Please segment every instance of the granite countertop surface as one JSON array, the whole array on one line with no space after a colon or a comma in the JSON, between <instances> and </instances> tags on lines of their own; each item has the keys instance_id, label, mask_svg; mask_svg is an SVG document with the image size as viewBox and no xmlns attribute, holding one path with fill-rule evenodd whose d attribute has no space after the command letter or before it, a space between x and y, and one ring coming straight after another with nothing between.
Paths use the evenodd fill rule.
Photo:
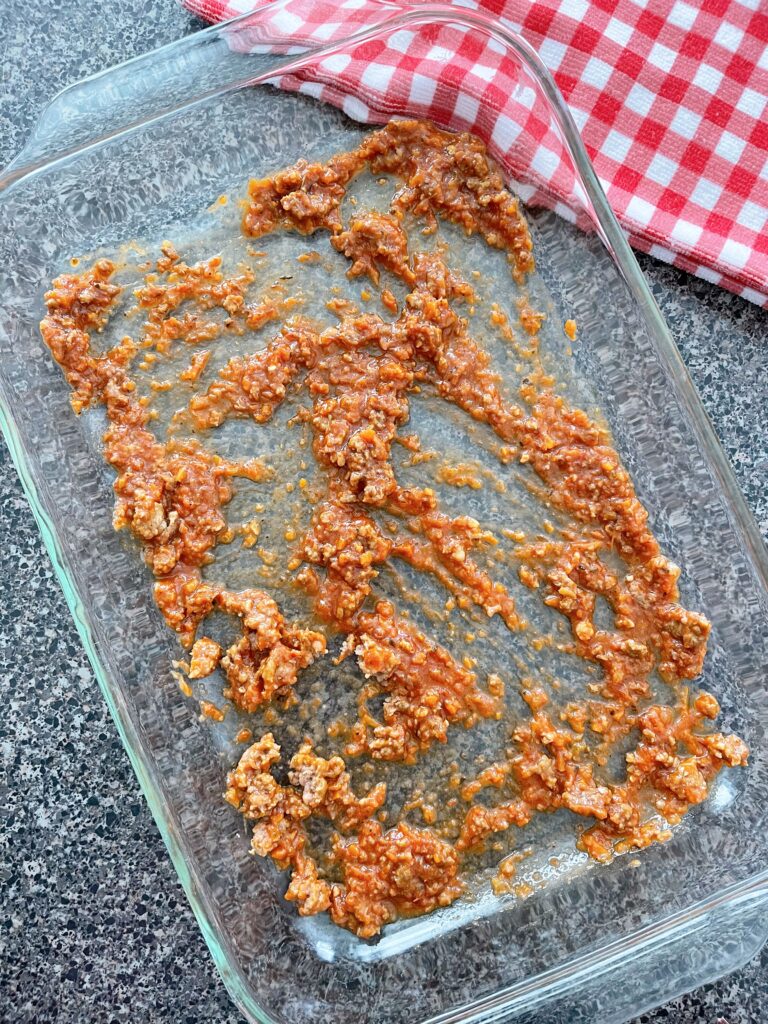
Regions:
<instances>
[{"instance_id":1,"label":"granite countertop surface","mask_svg":"<svg viewBox=\"0 0 768 1024\"><path fill-rule=\"evenodd\" d=\"M0 703L4 709L0 730L0 1019L11 1024L77 1024L113 1021L235 1024L242 1021L218 977L95 681L5 446L0 444ZM65 84L203 27L172 0L127 0L108 6L96 0L33 0L4 6L0 31L0 166L22 146L46 100ZM741 486L765 536L768 532L768 313L646 257L640 261L734 467ZM768 1022L768 947L743 969L640 1018L643 1024L745 1023Z\"/></svg>"}]
</instances>

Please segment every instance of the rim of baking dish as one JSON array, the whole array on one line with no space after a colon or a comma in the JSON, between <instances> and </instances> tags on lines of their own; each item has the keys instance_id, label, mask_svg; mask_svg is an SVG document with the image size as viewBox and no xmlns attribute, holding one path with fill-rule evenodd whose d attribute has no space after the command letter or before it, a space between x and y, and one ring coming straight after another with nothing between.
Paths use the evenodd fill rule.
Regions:
<instances>
[{"instance_id":1,"label":"rim of baking dish","mask_svg":"<svg viewBox=\"0 0 768 1024\"><path fill-rule=\"evenodd\" d=\"M537 80L547 98L595 215L596 227L644 317L708 465L727 498L748 559L763 590L768 594L768 553L727 458L669 330L599 182L572 117L555 82L533 47L508 25L478 10L438 3L408 7L386 0L371 0L383 11L380 19L328 45L305 49L298 58L294 53L262 75L239 78L167 106L148 117L122 124L103 134L40 159L33 156L48 121L69 94L84 87L96 89L117 72L173 54L198 49L283 5L287 0L272 0L258 9L206 28L80 80L57 93L43 111L25 147L0 175L0 197L31 177L79 154L93 150L121 136L223 94L270 82L342 47L374 39L397 28L440 22L482 31L513 52ZM233 1000L247 1017L262 1024L278 1024L257 1002L249 980L218 928L201 879L187 850L183 831L168 812L153 763L140 742L130 714L110 685L84 608L66 568L53 523L45 510L28 465L24 446L6 402L0 398L0 427L103 695L208 948ZM678 912L656 920L630 934L489 994L430 1017L424 1024L464 1024L517 1007L523 1009L550 1000L570 990L584 977L596 978L619 962L687 931L693 923L722 908L754 904L768 899L768 868Z\"/></svg>"}]
</instances>

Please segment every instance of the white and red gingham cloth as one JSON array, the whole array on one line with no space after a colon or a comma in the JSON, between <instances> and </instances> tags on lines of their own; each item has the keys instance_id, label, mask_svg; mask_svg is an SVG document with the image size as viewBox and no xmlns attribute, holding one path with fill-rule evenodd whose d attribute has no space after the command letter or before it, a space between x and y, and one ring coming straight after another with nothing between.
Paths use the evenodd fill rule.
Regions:
<instances>
[{"instance_id":1,"label":"white and red gingham cloth","mask_svg":"<svg viewBox=\"0 0 768 1024\"><path fill-rule=\"evenodd\" d=\"M522 35L537 49L566 99L610 203L635 247L768 307L768 0L458 0L462 7L485 10ZM568 205L574 189L564 166L562 147L549 128L534 116L520 117L520 104L509 114L510 95L521 95L505 66L503 48L484 37L436 25L434 33L400 30L382 39L353 46L320 64L314 80L283 83L340 105L359 120L382 120L381 111L410 112L453 128L477 129L514 168L515 148L527 143L540 190L557 206ZM383 16L375 0L287 0L271 5L259 0L181 0L189 10L215 22L264 5L270 31L288 47L291 41L323 45Z\"/></svg>"}]
</instances>

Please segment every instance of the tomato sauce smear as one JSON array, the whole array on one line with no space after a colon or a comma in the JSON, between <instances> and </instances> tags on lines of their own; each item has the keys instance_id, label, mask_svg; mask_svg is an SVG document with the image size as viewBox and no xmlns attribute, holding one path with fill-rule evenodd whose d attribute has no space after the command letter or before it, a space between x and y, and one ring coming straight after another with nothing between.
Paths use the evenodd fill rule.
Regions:
<instances>
[{"instance_id":1,"label":"tomato sauce smear","mask_svg":"<svg viewBox=\"0 0 768 1024\"><path fill-rule=\"evenodd\" d=\"M400 917L424 914L453 903L465 889L474 856L501 834L522 829L539 813L570 812L583 822L576 845L597 862L664 839L690 808L702 802L720 769L746 765L749 750L739 737L712 731L720 707L713 695L690 688L702 670L710 627L705 617L680 604L677 567L664 555L606 428L567 401L539 362L539 332L544 319L522 290L534 267L533 242L520 207L477 137L441 131L425 121L394 121L322 164L303 161L249 184L241 231L252 240L283 230L312 237L306 264L329 258L346 261L349 278L366 278L381 300L382 316L329 294L330 326L297 312L302 300L282 286L254 301L249 295L257 275L247 266L227 278L221 256L188 265L169 241L135 295L142 333L96 355L95 341L124 297L115 262L102 258L79 274L63 274L47 293L42 335L71 388L75 414L101 404L108 420L103 453L115 472L114 526L133 534L155 579L155 602L189 654L188 675L193 681L221 672L223 696L246 717L301 704L304 671L324 659L334 638L361 680L356 718L327 733L345 741L325 758L308 738L286 756L270 731L250 743L229 775L226 798L252 825L251 849L290 872L286 896L303 916L327 911L333 922L367 939ZM319 483L286 573L313 611L306 621L289 621L266 584L234 592L207 579L218 546L233 539L225 514L240 480L265 481L271 472L259 458L234 461L215 453L217 428L239 419L243 430L266 429L288 396L304 397L297 416L308 432ZM587 665L595 681L582 698L556 709L550 692L520 679L528 714L510 713L498 675L483 683L470 658L457 658L378 591L377 578L400 562L444 590L449 602L520 635L528 628L518 608L522 593L559 615L569 638L563 649ZM412 397L424 388L495 435L505 463L514 462L547 509L569 525L534 539L518 535L509 557L519 576L519 595L493 575L495 536L470 515L472 496L484 483L471 467L441 468L437 479L465 489L467 511L447 511L433 486L403 486L392 453L398 443L420 454L420 438L405 434ZM469 765L439 829L416 827L404 814L389 824L386 782L353 783L352 764L399 763L412 774L434 746L450 744L452 730L475 728L483 719L505 732L504 757L473 774ZM491 321L531 369L511 397L490 355L469 329L476 289L457 272L444 245L414 247L407 228L415 223L428 239L444 219L506 254L520 297L518 326L494 304ZM179 379L189 390L165 441L156 432L151 401L138 397L132 366L148 367L181 345L196 349ZM352 180L363 172L394 179L395 189L386 212L345 203ZM213 613L228 615L240 632L227 647L200 628ZM210 369L217 346L227 334L239 338L236 355ZM619 778L608 776L607 765L618 742L625 751ZM312 817L331 827L327 845L319 849ZM238 735L253 739L253 722Z\"/></svg>"}]
</instances>

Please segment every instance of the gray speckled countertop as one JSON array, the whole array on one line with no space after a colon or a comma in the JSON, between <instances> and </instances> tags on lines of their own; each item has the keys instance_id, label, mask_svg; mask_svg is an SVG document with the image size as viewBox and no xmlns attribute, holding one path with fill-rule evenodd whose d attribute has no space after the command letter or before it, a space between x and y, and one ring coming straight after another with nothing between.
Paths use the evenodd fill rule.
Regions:
<instances>
[{"instance_id":1,"label":"gray speckled countertop","mask_svg":"<svg viewBox=\"0 0 768 1024\"><path fill-rule=\"evenodd\" d=\"M4 445L0 451L0 706L0 852L0 1020L11 1022L74 1024L112 1022L241 1022L215 971L92 674ZM96 0L33 0L4 5L0 30L0 166L20 148L47 98L69 82L202 27L171 0L126 0L107 7ZM728 294L644 257L641 262L764 534L768 537L768 416L768 314ZM742 970L641 1018L642 1022L757 1024L768 1020L768 953L767 949Z\"/></svg>"}]
</instances>

